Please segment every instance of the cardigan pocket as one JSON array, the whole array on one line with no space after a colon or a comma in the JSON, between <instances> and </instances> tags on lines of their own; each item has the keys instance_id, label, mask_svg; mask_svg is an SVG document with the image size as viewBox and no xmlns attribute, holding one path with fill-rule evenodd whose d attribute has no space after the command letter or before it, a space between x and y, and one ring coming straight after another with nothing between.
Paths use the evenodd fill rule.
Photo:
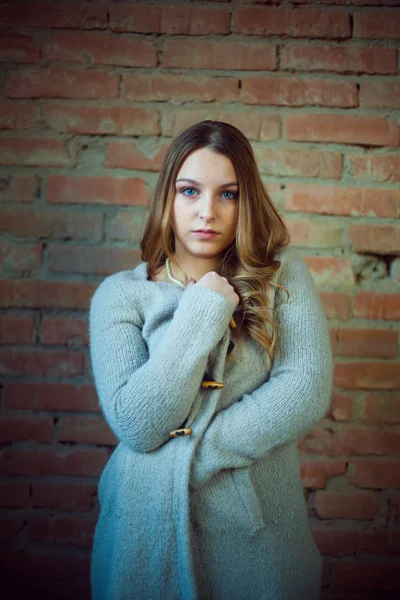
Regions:
<instances>
[{"instance_id":1,"label":"cardigan pocket","mask_svg":"<svg viewBox=\"0 0 400 600\"><path fill-rule=\"evenodd\" d=\"M253 482L252 480L251 473L248 467L244 467L240 468L235 468L230 470L231 476L235 487L241 499L249 518L252 531L254 533L266 526L263 515L261 503Z\"/></svg>"}]
</instances>

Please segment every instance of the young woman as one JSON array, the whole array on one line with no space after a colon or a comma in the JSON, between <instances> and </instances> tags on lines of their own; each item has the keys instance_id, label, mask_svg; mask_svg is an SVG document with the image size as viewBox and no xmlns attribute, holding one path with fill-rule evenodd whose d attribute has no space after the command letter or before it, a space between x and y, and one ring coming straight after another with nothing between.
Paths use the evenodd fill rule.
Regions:
<instances>
[{"instance_id":1,"label":"young woman","mask_svg":"<svg viewBox=\"0 0 400 600\"><path fill-rule=\"evenodd\" d=\"M95 383L104 415L119 441L99 481L100 514L94 537L91 574L92 600L317 600L320 596L322 558L312 538L302 486L296 441L326 414L330 400L332 381L332 356L327 323L312 276L299 252L289 246L290 238L283 222L265 190L248 139L236 128L224 122L206 120L186 129L173 140L162 165L140 246L143 260L136 268L106 277L93 296L90 312L90 347Z\"/></svg>"}]
</instances>

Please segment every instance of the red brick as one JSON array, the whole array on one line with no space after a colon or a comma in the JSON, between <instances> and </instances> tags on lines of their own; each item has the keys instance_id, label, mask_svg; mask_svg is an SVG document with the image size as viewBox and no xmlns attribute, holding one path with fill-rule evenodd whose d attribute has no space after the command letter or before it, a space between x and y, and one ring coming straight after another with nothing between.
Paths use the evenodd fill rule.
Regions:
<instances>
[{"instance_id":1,"label":"red brick","mask_svg":"<svg viewBox=\"0 0 400 600\"><path fill-rule=\"evenodd\" d=\"M171 101L175 104L182 104L189 101L214 102L212 101L227 102L237 101L239 97L239 85L237 80L232 77L185 76L169 74L155 74L151 76L134 74L123 76L124 84L122 96L135 102L142 101Z\"/></svg>"},{"instance_id":2,"label":"red brick","mask_svg":"<svg viewBox=\"0 0 400 600\"><path fill-rule=\"evenodd\" d=\"M163 110L162 119L162 135L172 137L178 134L188 127L201 121L207 119L221 120L231 124L240 129L249 140L259 140L261 124L263 120L261 116L254 113L254 111L247 113L243 111L239 112L225 111L211 107L201 109L181 110Z\"/></svg>"},{"instance_id":3,"label":"red brick","mask_svg":"<svg viewBox=\"0 0 400 600\"><path fill-rule=\"evenodd\" d=\"M91 548L93 543L93 538L96 525L96 519L91 518L87 519L80 519L67 516L69 517L56 517L52 524L52 538L56 543L69 546L71 545L88 548Z\"/></svg>"},{"instance_id":4,"label":"red brick","mask_svg":"<svg viewBox=\"0 0 400 600\"><path fill-rule=\"evenodd\" d=\"M54 543L54 539L52 535L52 526L54 522L54 518L51 518L43 516L29 516L26 520L26 530L27 540L42 543Z\"/></svg>"},{"instance_id":5,"label":"red brick","mask_svg":"<svg viewBox=\"0 0 400 600\"><path fill-rule=\"evenodd\" d=\"M241 99L244 104L295 106L302 106L306 105L315 106L340 107L356 107L358 103L356 84L352 82L292 79L251 77L242 79Z\"/></svg>"},{"instance_id":6,"label":"red brick","mask_svg":"<svg viewBox=\"0 0 400 600\"><path fill-rule=\"evenodd\" d=\"M392 545L391 540L391 536L387 530L381 531L373 531L369 532L365 531L363 532L362 537L361 551L364 552L382 554L392 554L396 553L394 545Z\"/></svg>"},{"instance_id":7,"label":"red brick","mask_svg":"<svg viewBox=\"0 0 400 600\"><path fill-rule=\"evenodd\" d=\"M126 31L140 33L166 33L172 35L189 35L228 34L230 30L229 25L230 17L229 10L224 8L204 7L192 7L182 5L178 6L166 6L162 7L150 6L110 6L110 27L116 31Z\"/></svg>"},{"instance_id":8,"label":"red brick","mask_svg":"<svg viewBox=\"0 0 400 600\"><path fill-rule=\"evenodd\" d=\"M30 344L34 342L35 338L35 325L32 317L28 317L9 315L0 315L0 343L11 344Z\"/></svg>"},{"instance_id":9,"label":"red brick","mask_svg":"<svg viewBox=\"0 0 400 600\"><path fill-rule=\"evenodd\" d=\"M161 33L160 29L161 7L155 6L143 6L131 5L118 6L112 5L109 7L110 19L110 28L115 31L120 32L151 33Z\"/></svg>"},{"instance_id":10,"label":"red brick","mask_svg":"<svg viewBox=\"0 0 400 600\"><path fill-rule=\"evenodd\" d=\"M351 396L337 393L334 393L332 397L331 403L327 412L327 417L340 422L351 421L353 417L353 402Z\"/></svg>"},{"instance_id":11,"label":"red brick","mask_svg":"<svg viewBox=\"0 0 400 600\"><path fill-rule=\"evenodd\" d=\"M394 7L398 6L398 0L352 0L352 3L358 6L389 6ZM349 0L328 0L332 3L343 4L347 4ZM300 0L301 3L304 0Z\"/></svg>"},{"instance_id":12,"label":"red brick","mask_svg":"<svg viewBox=\"0 0 400 600\"><path fill-rule=\"evenodd\" d=\"M314 461L310 462L301 462L301 478L303 487L317 489L321 489L325 487L327 481L330 477L346 473L347 466L345 461Z\"/></svg>"},{"instance_id":13,"label":"red brick","mask_svg":"<svg viewBox=\"0 0 400 600\"><path fill-rule=\"evenodd\" d=\"M103 64L130 67L143 67L148 68L157 66L157 58L155 46L151 40L141 39L129 39L125 37L105 34L97 35L97 34L67 31L51 34L44 48L43 55L45 59L52 60L78 61L85 66L89 63L91 65Z\"/></svg>"},{"instance_id":14,"label":"red brick","mask_svg":"<svg viewBox=\"0 0 400 600\"><path fill-rule=\"evenodd\" d=\"M388 504L389 516L393 516L396 521L400 521L400 496L395 495L392 493L390 497L388 499Z\"/></svg>"},{"instance_id":15,"label":"red brick","mask_svg":"<svg viewBox=\"0 0 400 600\"><path fill-rule=\"evenodd\" d=\"M0 210L0 230L16 236L37 237L42 238L63 239L80 239L96 241L101 241L103 232L103 226L104 216L101 214L91 214L87 212L58 211L44 210L39 211L17 210Z\"/></svg>"},{"instance_id":16,"label":"red brick","mask_svg":"<svg viewBox=\"0 0 400 600\"><path fill-rule=\"evenodd\" d=\"M103 418L99 417L93 417L79 416L77 417L62 417L58 423L57 438L59 441L63 441L114 446L118 445L118 439Z\"/></svg>"},{"instance_id":17,"label":"red brick","mask_svg":"<svg viewBox=\"0 0 400 600\"><path fill-rule=\"evenodd\" d=\"M0 482L0 506L3 508L16 508L21 509L29 507L29 492L30 492L28 483L11 482Z\"/></svg>"},{"instance_id":18,"label":"red brick","mask_svg":"<svg viewBox=\"0 0 400 600\"><path fill-rule=\"evenodd\" d=\"M49 377L82 375L84 371L84 364L83 355L77 352L63 351L45 351L37 348L28 350L18 350L14 348L0 348L0 372L4 375L20 375Z\"/></svg>"},{"instance_id":19,"label":"red brick","mask_svg":"<svg viewBox=\"0 0 400 600\"><path fill-rule=\"evenodd\" d=\"M33 440L38 442L49 443L53 442L53 421L51 417L38 417L11 415L4 415L0 417L0 442L30 441Z\"/></svg>"},{"instance_id":20,"label":"red brick","mask_svg":"<svg viewBox=\"0 0 400 600\"><path fill-rule=\"evenodd\" d=\"M106 240L131 241L138 241L140 240L143 228L142 215L125 210L121 210L116 213L114 217L109 220L109 224L106 233Z\"/></svg>"},{"instance_id":21,"label":"red brick","mask_svg":"<svg viewBox=\"0 0 400 600\"><path fill-rule=\"evenodd\" d=\"M119 94L119 76L107 72L93 71L78 71L67 69L54 68L28 71L10 71L5 75L4 92L7 97L16 98L80 98L84 99L117 98Z\"/></svg>"},{"instance_id":22,"label":"red brick","mask_svg":"<svg viewBox=\"0 0 400 600\"><path fill-rule=\"evenodd\" d=\"M400 396L385 396L378 393L372 393L364 396L361 399L362 415L358 418L363 422L378 425L395 425L400 424Z\"/></svg>"},{"instance_id":23,"label":"red brick","mask_svg":"<svg viewBox=\"0 0 400 600\"><path fill-rule=\"evenodd\" d=\"M284 206L286 211L299 211L308 213L373 217L386 217L395 218L399 216L400 198L400 191L395 189L374 189L351 187L318 186L311 184L288 184L286 188Z\"/></svg>"},{"instance_id":24,"label":"red brick","mask_svg":"<svg viewBox=\"0 0 400 600\"><path fill-rule=\"evenodd\" d=\"M320 552L324 555L347 556L355 555L360 547L361 535L358 531L341 529L323 528L317 530L313 529L312 534L313 538Z\"/></svg>"},{"instance_id":25,"label":"red brick","mask_svg":"<svg viewBox=\"0 0 400 600\"><path fill-rule=\"evenodd\" d=\"M19 138L3 138L0 138L0 164L10 166L16 165L31 166L74 166L74 161L71 157L63 140L47 139Z\"/></svg>"},{"instance_id":26,"label":"red brick","mask_svg":"<svg viewBox=\"0 0 400 600\"><path fill-rule=\"evenodd\" d=\"M189 7L181 6L167 6L161 7L160 24L160 32L172 35L182 34L188 35L230 34L230 13L229 8L219 8L203 6L199 7L193 6Z\"/></svg>"},{"instance_id":27,"label":"red brick","mask_svg":"<svg viewBox=\"0 0 400 600\"><path fill-rule=\"evenodd\" d=\"M112 135L155 135L159 134L159 116L157 110L150 108L122 106L104 107L85 107L58 105L43 106L43 112L49 126L54 130L64 133L74 133Z\"/></svg>"},{"instance_id":28,"label":"red brick","mask_svg":"<svg viewBox=\"0 0 400 600\"><path fill-rule=\"evenodd\" d=\"M398 108L400 105L400 84L398 81L384 82L381 81L377 82L360 82L360 103L362 107L393 108Z\"/></svg>"},{"instance_id":29,"label":"red brick","mask_svg":"<svg viewBox=\"0 0 400 600\"><path fill-rule=\"evenodd\" d=\"M357 455L366 455L371 454L375 455L396 456L400 456L400 432L387 430L380 430L375 427L369 427L348 427L342 431L334 432L332 443L333 454L338 455L350 456Z\"/></svg>"},{"instance_id":30,"label":"red brick","mask_svg":"<svg viewBox=\"0 0 400 600\"><path fill-rule=\"evenodd\" d=\"M94 501L94 496L97 490L97 485L93 484L77 483L32 483L32 506L36 508L58 509L70 511L76 511L84 512L91 509Z\"/></svg>"},{"instance_id":31,"label":"red brick","mask_svg":"<svg viewBox=\"0 0 400 600\"><path fill-rule=\"evenodd\" d=\"M297 441L299 451L306 454L322 454L328 456L332 454L331 448L332 444L332 432L321 427L313 427L308 433Z\"/></svg>"},{"instance_id":32,"label":"red brick","mask_svg":"<svg viewBox=\"0 0 400 600\"><path fill-rule=\"evenodd\" d=\"M334 367L334 385L341 388L348 389L396 389L400 387L400 362L352 362L346 364L340 363L336 363Z\"/></svg>"},{"instance_id":33,"label":"red brick","mask_svg":"<svg viewBox=\"0 0 400 600\"><path fill-rule=\"evenodd\" d=\"M50 175L48 179L48 202L54 203L83 204L104 204L126 206L144 206L148 204L149 200L149 192L145 181L141 178L119 178L108 176L84 176L62 175Z\"/></svg>"},{"instance_id":34,"label":"red brick","mask_svg":"<svg viewBox=\"0 0 400 600\"><path fill-rule=\"evenodd\" d=\"M274 141L278 140L281 136L280 129L280 115L263 115L261 122L261 129L259 139L262 141Z\"/></svg>"},{"instance_id":35,"label":"red brick","mask_svg":"<svg viewBox=\"0 0 400 600\"><path fill-rule=\"evenodd\" d=\"M24 528L24 519L18 518L9 517L6 519L0 519L0 543L9 543L13 541L17 537L19 532Z\"/></svg>"},{"instance_id":36,"label":"red brick","mask_svg":"<svg viewBox=\"0 0 400 600\"><path fill-rule=\"evenodd\" d=\"M397 354L397 347L399 339L399 332L387 329L347 328L338 327L333 330L333 341L332 348L334 355L345 356L357 356L387 358L395 358Z\"/></svg>"},{"instance_id":37,"label":"red brick","mask_svg":"<svg viewBox=\"0 0 400 600\"><path fill-rule=\"evenodd\" d=\"M109 458L109 454L105 449L75 450L62 454L57 454L49 450L43 451L19 451L6 449L0 457L0 471L4 473L26 475L76 475L95 476L100 474Z\"/></svg>"},{"instance_id":38,"label":"red brick","mask_svg":"<svg viewBox=\"0 0 400 600\"><path fill-rule=\"evenodd\" d=\"M375 517L379 510L380 504L377 496L372 493L354 491L350 493L345 493L338 491L330 490L328 491L320 491L316 492L314 503L319 518L324 519L340 519L371 520Z\"/></svg>"},{"instance_id":39,"label":"red brick","mask_svg":"<svg viewBox=\"0 0 400 600\"><path fill-rule=\"evenodd\" d=\"M335 588L359 591L364 590L377 590L381 591L396 590L400 590L400 580L398 564L367 563L363 562L362 564L342 562L344 563L335 563L334 567L334 576Z\"/></svg>"},{"instance_id":40,"label":"red brick","mask_svg":"<svg viewBox=\"0 0 400 600\"><path fill-rule=\"evenodd\" d=\"M42 344L59 345L88 345L89 341L88 322L84 319L61 317L48 317L44 316L40 326L40 341Z\"/></svg>"},{"instance_id":41,"label":"red brick","mask_svg":"<svg viewBox=\"0 0 400 600\"><path fill-rule=\"evenodd\" d=\"M63 308L75 310L85 310L89 307L91 298L98 285L84 282L52 281L44 281L33 279L21 279L19 280L0 280L0 308L7 308L13 307L26 308Z\"/></svg>"},{"instance_id":42,"label":"red brick","mask_svg":"<svg viewBox=\"0 0 400 600\"><path fill-rule=\"evenodd\" d=\"M377 225L355 224L349 225L348 234L354 252L362 253L383 254L400 254L400 227L393 225Z\"/></svg>"},{"instance_id":43,"label":"red brick","mask_svg":"<svg viewBox=\"0 0 400 600\"><path fill-rule=\"evenodd\" d=\"M253 148L258 166L262 173L274 176L297 177L311 177L339 179L342 171L343 159L342 155L338 153L325 151L288 149L274 149L257 146Z\"/></svg>"},{"instance_id":44,"label":"red brick","mask_svg":"<svg viewBox=\"0 0 400 600\"><path fill-rule=\"evenodd\" d=\"M269 196L273 202L279 205L281 205L281 193L282 187L280 183L274 183L270 181L266 180L266 178L262 177L261 178L263 182L265 191Z\"/></svg>"},{"instance_id":45,"label":"red brick","mask_svg":"<svg viewBox=\"0 0 400 600\"><path fill-rule=\"evenodd\" d=\"M249 42L212 41L208 40L203 41L191 40L165 40L161 57L160 67L166 67L225 70L274 70L277 64L276 55L276 45L253 41Z\"/></svg>"},{"instance_id":46,"label":"red brick","mask_svg":"<svg viewBox=\"0 0 400 600\"><path fill-rule=\"evenodd\" d=\"M333 224L327 220L312 221L308 218L300 218L286 216L286 222L291 238L291 243L296 246L301 246L317 248L336 248L343 243L343 227L338 223Z\"/></svg>"},{"instance_id":47,"label":"red brick","mask_svg":"<svg viewBox=\"0 0 400 600\"><path fill-rule=\"evenodd\" d=\"M390 293L377 293L365 290L366 291L359 291L354 298L353 313L355 317L378 320L400 320L400 294Z\"/></svg>"},{"instance_id":48,"label":"red brick","mask_svg":"<svg viewBox=\"0 0 400 600\"><path fill-rule=\"evenodd\" d=\"M400 13L386 10L378 12L357 12L355 11L353 16L354 20L354 37L358 38L377 39L400 39Z\"/></svg>"},{"instance_id":49,"label":"red brick","mask_svg":"<svg viewBox=\"0 0 400 600\"><path fill-rule=\"evenodd\" d=\"M3 242L0 248L0 268L4 271L36 271L40 268L42 261L42 254L43 248L41 244L14 244Z\"/></svg>"},{"instance_id":50,"label":"red brick","mask_svg":"<svg viewBox=\"0 0 400 600\"><path fill-rule=\"evenodd\" d=\"M39 48L34 42L33 38L27 35L9 34L4 33L0 37L0 61L4 62L21 63L38 63L40 59L40 52Z\"/></svg>"},{"instance_id":51,"label":"red brick","mask_svg":"<svg viewBox=\"0 0 400 600\"><path fill-rule=\"evenodd\" d=\"M322 564L322 571L321 588L328 588L331 586L332 578L332 564L330 560L329 562L325 559ZM356 600L367 600L364 598L360 599L353 599Z\"/></svg>"},{"instance_id":52,"label":"red brick","mask_svg":"<svg viewBox=\"0 0 400 600\"><path fill-rule=\"evenodd\" d=\"M310 256L306 258L307 264L314 278L317 285L322 285L326 284L335 285L347 285L353 286L355 282L354 277L351 260L345 257L341 258L325 256Z\"/></svg>"},{"instance_id":53,"label":"red brick","mask_svg":"<svg viewBox=\"0 0 400 600\"><path fill-rule=\"evenodd\" d=\"M119 271L133 269L140 261L140 251L136 249L124 248L102 247L91 247L54 245L50 247L50 260L49 267L50 271L57 272L100 274L110 274Z\"/></svg>"},{"instance_id":54,"label":"red brick","mask_svg":"<svg viewBox=\"0 0 400 600\"><path fill-rule=\"evenodd\" d=\"M281 8L267 7L234 8L232 18L232 32L248 35L276 35L292 37L335 39L347 39L351 37L350 21L349 14L345 12L332 10L322 10Z\"/></svg>"},{"instance_id":55,"label":"red brick","mask_svg":"<svg viewBox=\"0 0 400 600\"><path fill-rule=\"evenodd\" d=\"M147 143L143 145L139 142L113 140L108 143L106 156L104 166L107 168L119 168L150 171L159 171L169 146L169 144L161 144L160 142L152 143L150 148Z\"/></svg>"},{"instance_id":56,"label":"red brick","mask_svg":"<svg viewBox=\"0 0 400 600\"><path fill-rule=\"evenodd\" d=\"M352 155L348 155L347 158L352 168L352 174L355 178L368 179L381 182L386 182L395 184L400 182L400 155L362 155L358 156Z\"/></svg>"},{"instance_id":57,"label":"red brick","mask_svg":"<svg viewBox=\"0 0 400 600\"><path fill-rule=\"evenodd\" d=\"M39 108L31 105L22 105L0 104L0 130L25 130L34 127L40 118Z\"/></svg>"},{"instance_id":58,"label":"red brick","mask_svg":"<svg viewBox=\"0 0 400 600\"><path fill-rule=\"evenodd\" d=\"M69 588L69 582L72 578L75 583L90 580L90 555L68 555L65 551L61 554L56 554L53 549L45 549L38 553L36 549L13 549L7 548L0 556L0 561L7 576L5 580L12 581L12 578L19 580L26 578L29 582L26 591L33 590L36 581L44 581L45 585L40 596L44 598L86 598L89 596L72 593L66 596L60 596L60 588ZM10 588L10 596L15 597ZM12 590L16 589L12 582ZM54 588L50 587L55 583Z\"/></svg>"},{"instance_id":59,"label":"red brick","mask_svg":"<svg viewBox=\"0 0 400 600\"><path fill-rule=\"evenodd\" d=\"M72 517L56 517L52 518L42 517L28 517L27 522L27 526L29 539L39 542L62 544L63 545L85 547L91 547L93 542L93 536L96 523L96 519L79 519Z\"/></svg>"},{"instance_id":60,"label":"red brick","mask_svg":"<svg viewBox=\"0 0 400 600\"><path fill-rule=\"evenodd\" d=\"M34 202L40 195L40 185L38 179L34 176L27 176L9 175L0 177L0 202L27 203Z\"/></svg>"},{"instance_id":61,"label":"red brick","mask_svg":"<svg viewBox=\"0 0 400 600\"><path fill-rule=\"evenodd\" d=\"M87 3L79 4L72 10L68 4L47 2L35 2L34 3L16 2L0 6L0 20L4 26L38 28L50 28L105 29L107 26L107 11L106 7L100 6L94 6Z\"/></svg>"},{"instance_id":62,"label":"red brick","mask_svg":"<svg viewBox=\"0 0 400 600\"><path fill-rule=\"evenodd\" d=\"M398 146L400 141L399 124L381 117L317 114L288 114L285 120L285 134L287 139L295 141L324 142L351 144L385 146Z\"/></svg>"},{"instance_id":63,"label":"red brick","mask_svg":"<svg viewBox=\"0 0 400 600\"><path fill-rule=\"evenodd\" d=\"M66 576L62 581L58 580L52 580L41 571L39 575L35 574L36 579L22 578L17 578L17 575L7 577L3 583L3 591L9 595L20 598L28 597L35 598L42 598L46 597L61 600L70 600L71 598L82 599L90 598L91 593L90 582L90 576L88 575L81 580ZM35 565L31 567L31 574L35 573L34 569ZM15 574L19 567L15 566ZM46 555L42 560L48 560ZM68 568L74 568L70 564ZM41 576L41 580L36 578ZM25 551L24 559L27 553Z\"/></svg>"},{"instance_id":64,"label":"red brick","mask_svg":"<svg viewBox=\"0 0 400 600\"><path fill-rule=\"evenodd\" d=\"M400 554L400 532L398 531L393 531L390 536L390 543L388 551L388 553L395 554L397 555ZM381 550L377 550L378 553Z\"/></svg>"},{"instance_id":65,"label":"red brick","mask_svg":"<svg viewBox=\"0 0 400 600\"><path fill-rule=\"evenodd\" d=\"M396 49L372 47L348 47L307 44L309 45L289 45L281 48L280 63L281 69L292 69L298 71L329 71L341 73L397 74L397 54Z\"/></svg>"},{"instance_id":66,"label":"red brick","mask_svg":"<svg viewBox=\"0 0 400 600\"><path fill-rule=\"evenodd\" d=\"M353 484L361 488L373 488L375 489L396 488L400 487L400 459L394 459L386 460L379 458L360 458L351 460L350 465L349 483Z\"/></svg>"},{"instance_id":67,"label":"red brick","mask_svg":"<svg viewBox=\"0 0 400 600\"><path fill-rule=\"evenodd\" d=\"M348 293L340 292L326 292L320 291L319 293L320 297L325 313L328 318L337 318L342 320L346 320L350 318L351 312L351 298Z\"/></svg>"},{"instance_id":68,"label":"red brick","mask_svg":"<svg viewBox=\"0 0 400 600\"><path fill-rule=\"evenodd\" d=\"M399 555L400 553L400 532L398 531L394 531L390 533L389 534L389 544L388 553L393 554ZM381 550L377 550L378 554Z\"/></svg>"},{"instance_id":69,"label":"red brick","mask_svg":"<svg viewBox=\"0 0 400 600\"><path fill-rule=\"evenodd\" d=\"M100 411L99 401L94 386L85 384L79 386L69 383L30 383L10 382L4 384L3 397L4 408L13 410L18 409L59 411Z\"/></svg>"}]
</instances>

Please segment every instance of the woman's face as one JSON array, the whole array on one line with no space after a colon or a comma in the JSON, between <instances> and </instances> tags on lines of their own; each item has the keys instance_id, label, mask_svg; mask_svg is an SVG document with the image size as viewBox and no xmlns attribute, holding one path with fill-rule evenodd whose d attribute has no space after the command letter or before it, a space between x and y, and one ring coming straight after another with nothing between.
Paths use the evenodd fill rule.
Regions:
<instances>
[{"instance_id":1,"label":"woman's face","mask_svg":"<svg viewBox=\"0 0 400 600\"><path fill-rule=\"evenodd\" d=\"M172 221L172 227L175 234L175 253L180 260L218 257L235 239L236 234L239 198L239 189L235 172L231 161L223 155L214 152L206 148L193 151L182 164L175 183L175 196L173 204ZM195 234L195 230L212 229L218 233L208 239Z\"/></svg>"}]
</instances>

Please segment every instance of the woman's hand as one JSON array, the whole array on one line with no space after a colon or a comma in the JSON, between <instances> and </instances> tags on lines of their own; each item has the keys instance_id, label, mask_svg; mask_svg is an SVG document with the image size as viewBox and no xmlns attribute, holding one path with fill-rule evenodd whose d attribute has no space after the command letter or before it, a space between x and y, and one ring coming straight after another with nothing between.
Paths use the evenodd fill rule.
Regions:
<instances>
[{"instance_id":1,"label":"woman's hand","mask_svg":"<svg viewBox=\"0 0 400 600\"><path fill-rule=\"evenodd\" d=\"M213 290L222 295L226 299L231 302L235 309L238 306L240 298L236 293L234 289L230 284L226 278L221 276L215 271L211 271L207 273L196 283L194 279L191 277L188 278L187 287L191 285L195 285Z\"/></svg>"}]
</instances>

